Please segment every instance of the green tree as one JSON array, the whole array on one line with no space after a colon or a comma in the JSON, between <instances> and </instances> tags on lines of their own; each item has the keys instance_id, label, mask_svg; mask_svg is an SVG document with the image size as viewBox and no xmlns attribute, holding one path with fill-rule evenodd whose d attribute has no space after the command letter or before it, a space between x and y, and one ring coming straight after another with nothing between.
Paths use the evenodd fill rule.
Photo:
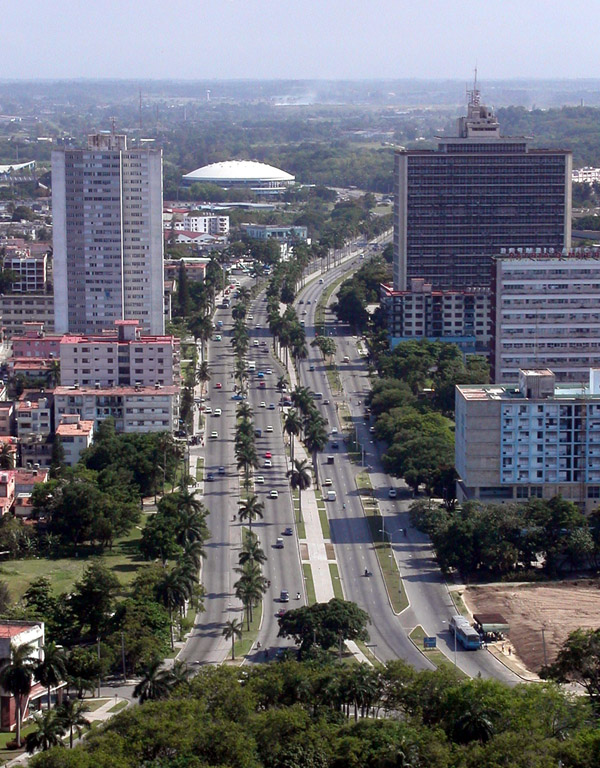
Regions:
<instances>
[{"instance_id":1,"label":"green tree","mask_svg":"<svg viewBox=\"0 0 600 768\"><path fill-rule=\"evenodd\" d=\"M311 481L311 477L307 460L294 460L293 466L286 474L289 479L290 485L293 490L298 490L299 500L299 517L302 518L302 492L310 487Z\"/></svg>"},{"instance_id":2,"label":"green tree","mask_svg":"<svg viewBox=\"0 0 600 768\"><path fill-rule=\"evenodd\" d=\"M264 505L255 494L247 497L245 500L238 502L240 507L239 514L239 518L242 522L247 521L249 525L249 531L252 535L252 523L257 519L263 519Z\"/></svg>"},{"instance_id":3,"label":"green tree","mask_svg":"<svg viewBox=\"0 0 600 768\"><path fill-rule=\"evenodd\" d=\"M73 737L75 732L79 738L84 729L90 726L89 720L85 717L85 713L89 711L89 707L84 702L77 700L71 699L62 703L57 710L59 720L64 729L69 732L69 745L71 750L73 747Z\"/></svg>"},{"instance_id":4,"label":"green tree","mask_svg":"<svg viewBox=\"0 0 600 768\"><path fill-rule=\"evenodd\" d=\"M579 683L587 693L596 710L600 710L600 629L584 629L580 628L570 633L560 650L554 663L543 667L540 673L541 677L561 683L574 682Z\"/></svg>"},{"instance_id":5,"label":"green tree","mask_svg":"<svg viewBox=\"0 0 600 768\"><path fill-rule=\"evenodd\" d=\"M62 746L62 738L65 733L65 728L58 714L55 710L47 710L44 712L32 714L32 719L35 726L36 730L28 734L25 739L26 750L30 755L39 750L45 751L53 747Z\"/></svg>"},{"instance_id":6,"label":"green tree","mask_svg":"<svg viewBox=\"0 0 600 768\"><path fill-rule=\"evenodd\" d=\"M295 409L291 409L286 412L284 423L284 431L289 436L290 442L290 451L292 464L294 461L294 437L300 434L302 426L302 422L299 414Z\"/></svg>"},{"instance_id":7,"label":"green tree","mask_svg":"<svg viewBox=\"0 0 600 768\"><path fill-rule=\"evenodd\" d=\"M54 479L55 478L60 477L62 470L65 464L65 457L64 448L62 444L62 440L59 434L55 434L53 439L50 468L50 477Z\"/></svg>"},{"instance_id":8,"label":"green tree","mask_svg":"<svg viewBox=\"0 0 600 768\"><path fill-rule=\"evenodd\" d=\"M141 704L147 701L152 701L167 698L173 687L173 677L170 670L163 667L163 663L161 659L156 659L145 668L142 673L142 678L133 690L133 695L138 698Z\"/></svg>"},{"instance_id":9,"label":"green tree","mask_svg":"<svg viewBox=\"0 0 600 768\"><path fill-rule=\"evenodd\" d=\"M95 640L105 626L113 611L117 593L120 588L119 580L101 560L94 560L86 568L81 579L75 585L71 600L73 610L81 628L88 627L90 636Z\"/></svg>"},{"instance_id":10,"label":"green tree","mask_svg":"<svg viewBox=\"0 0 600 768\"><path fill-rule=\"evenodd\" d=\"M36 662L34 669L34 676L47 690L48 711L51 707L51 689L57 686L66 676L66 655L64 650L53 642L49 642L43 646L43 659Z\"/></svg>"},{"instance_id":11,"label":"green tree","mask_svg":"<svg viewBox=\"0 0 600 768\"><path fill-rule=\"evenodd\" d=\"M279 637L293 637L296 643L300 645L300 652L304 657L315 642L324 649L332 647L337 643L341 644L345 640L354 640L359 639L364 641L368 639L367 625L369 621L368 614L354 603L336 598L332 598L328 603L318 603L287 611L279 620Z\"/></svg>"}]
</instances>

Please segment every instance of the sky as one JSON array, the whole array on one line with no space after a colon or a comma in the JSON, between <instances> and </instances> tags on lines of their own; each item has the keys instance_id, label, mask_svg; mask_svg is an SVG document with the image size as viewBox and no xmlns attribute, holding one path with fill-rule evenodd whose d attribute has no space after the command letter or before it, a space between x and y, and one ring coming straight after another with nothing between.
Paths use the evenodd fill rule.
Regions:
<instances>
[{"instance_id":1,"label":"sky","mask_svg":"<svg viewBox=\"0 0 600 768\"><path fill-rule=\"evenodd\" d=\"M0 0L0 13L3 20L2 65L0 79L83 78L154 79L320 79L435 78L466 80L476 64L484 80L522 78L600 78L597 32L600 27L600 4L599 0L352 0L99 0Z\"/></svg>"}]
</instances>

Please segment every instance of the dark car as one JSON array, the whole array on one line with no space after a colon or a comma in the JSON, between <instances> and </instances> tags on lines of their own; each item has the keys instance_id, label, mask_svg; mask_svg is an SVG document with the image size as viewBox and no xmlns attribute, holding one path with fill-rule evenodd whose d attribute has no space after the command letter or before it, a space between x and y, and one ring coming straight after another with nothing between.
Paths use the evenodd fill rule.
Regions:
<instances>
[{"instance_id":1,"label":"dark car","mask_svg":"<svg viewBox=\"0 0 600 768\"><path fill-rule=\"evenodd\" d=\"M219 466L218 470L218 474L221 475L225 475L226 471L224 466Z\"/></svg>"},{"instance_id":2,"label":"dark car","mask_svg":"<svg viewBox=\"0 0 600 768\"><path fill-rule=\"evenodd\" d=\"M335 450L339 449L339 442L337 441L333 441L331 445L332 449L336 449Z\"/></svg>"},{"instance_id":3,"label":"dark car","mask_svg":"<svg viewBox=\"0 0 600 768\"><path fill-rule=\"evenodd\" d=\"M293 530L292 527L286 527L283 532L283 535L290 536L294 535L293 534Z\"/></svg>"},{"instance_id":4,"label":"dark car","mask_svg":"<svg viewBox=\"0 0 600 768\"><path fill-rule=\"evenodd\" d=\"M214 480L214 474L211 472L207 474L206 479L209 483L210 482Z\"/></svg>"}]
</instances>

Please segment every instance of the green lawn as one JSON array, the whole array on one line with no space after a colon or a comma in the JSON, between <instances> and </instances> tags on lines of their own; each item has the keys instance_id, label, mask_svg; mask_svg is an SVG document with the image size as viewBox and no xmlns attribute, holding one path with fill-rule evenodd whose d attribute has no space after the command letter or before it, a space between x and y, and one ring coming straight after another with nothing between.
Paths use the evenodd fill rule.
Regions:
<instances>
[{"instance_id":1,"label":"green lawn","mask_svg":"<svg viewBox=\"0 0 600 768\"><path fill-rule=\"evenodd\" d=\"M242 638L235 641L235 663L241 664L246 654L254 647L262 619L262 613L264 604L262 600L260 604L253 609L253 616L250 625L250 630L247 629L248 625L245 616L245 611L242 617L243 623L243 629ZM231 661L231 651L230 649L228 659ZM229 641L229 648L231 649L231 641Z\"/></svg>"},{"instance_id":2,"label":"green lawn","mask_svg":"<svg viewBox=\"0 0 600 768\"><path fill-rule=\"evenodd\" d=\"M302 566L304 576L307 600L308 604L312 605L316 603L316 596L313 577L311 567L309 563L303 563Z\"/></svg>"},{"instance_id":3,"label":"green lawn","mask_svg":"<svg viewBox=\"0 0 600 768\"><path fill-rule=\"evenodd\" d=\"M199 456L197 460L196 471L196 482L202 482L204 478L204 458Z\"/></svg>"},{"instance_id":4,"label":"green lawn","mask_svg":"<svg viewBox=\"0 0 600 768\"><path fill-rule=\"evenodd\" d=\"M330 529L325 502L323 500L321 489L315 488L315 494L321 526L324 539L331 539Z\"/></svg>"},{"instance_id":5,"label":"green lawn","mask_svg":"<svg viewBox=\"0 0 600 768\"><path fill-rule=\"evenodd\" d=\"M55 559L37 558L5 561L0 564L0 579L4 580L8 585L12 599L16 601L20 599L32 581L43 576L49 579L56 594L70 591L77 580L81 577L90 557L98 554L97 550L87 547L81 547L77 558L61 558ZM111 551L107 550L102 554L102 558L124 587L128 586L135 576L140 567L146 564L139 555L139 542L141 538L141 531L148 517L142 515L139 527L135 526L128 535L116 540Z\"/></svg>"},{"instance_id":6,"label":"green lawn","mask_svg":"<svg viewBox=\"0 0 600 768\"><path fill-rule=\"evenodd\" d=\"M8 750L6 747L7 743L15 739L15 732L4 733L4 732L0 734L0 764L3 764L21 754L25 751L23 746L20 750ZM21 732L22 743L27 735L35 730L35 726L33 724L29 725L23 725Z\"/></svg>"},{"instance_id":7,"label":"green lawn","mask_svg":"<svg viewBox=\"0 0 600 768\"><path fill-rule=\"evenodd\" d=\"M115 705L107 711L111 714L115 714L122 710L128 706L128 702L126 701L120 701Z\"/></svg>"},{"instance_id":8,"label":"green lawn","mask_svg":"<svg viewBox=\"0 0 600 768\"><path fill-rule=\"evenodd\" d=\"M466 679L468 676L451 662L449 658L438 649L424 649L423 644L423 640L426 634L422 626L418 625L410 634L409 637L417 648L437 667L444 666L449 667L455 670L457 675L461 679Z\"/></svg>"},{"instance_id":9,"label":"green lawn","mask_svg":"<svg viewBox=\"0 0 600 768\"><path fill-rule=\"evenodd\" d=\"M342 586L337 563L330 562L329 565L330 572L334 593L334 597L343 600L344 598L344 594Z\"/></svg>"}]
</instances>

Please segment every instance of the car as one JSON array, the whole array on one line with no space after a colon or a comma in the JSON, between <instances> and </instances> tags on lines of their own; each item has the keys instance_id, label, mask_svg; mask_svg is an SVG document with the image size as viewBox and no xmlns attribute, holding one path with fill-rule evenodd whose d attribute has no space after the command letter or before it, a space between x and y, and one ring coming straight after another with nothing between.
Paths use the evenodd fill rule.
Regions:
<instances>
[{"instance_id":1,"label":"car","mask_svg":"<svg viewBox=\"0 0 600 768\"><path fill-rule=\"evenodd\" d=\"M311 304L311 300L309 298L306 303L310 305Z\"/></svg>"},{"instance_id":2,"label":"car","mask_svg":"<svg viewBox=\"0 0 600 768\"><path fill-rule=\"evenodd\" d=\"M375 432L375 428L374 426L370 426L369 428L369 432L372 434L376 433Z\"/></svg>"},{"instance_id":3,"label":"car","mask_svg":"<svg viewBox=\"0 0 600 768\"><path fill-rule=\"evenodd\" d=\"M261 401L259 405L260 408L266 408L266 403L265 401Z\"/></svg>"},{"instance_id":4,"label":"car","mask_svg":"<svg viewBox=\"0 0 600 768\"><path fill-rule=\"evenodd\" d=\"M248 315L247 319L250 320L254 320L254 316L251 314L249 315Z\"/></svg>"},{"instance_id":5,"label":"car","mask_svg":"<svg viewBox=\"0 0 600 768\"><path fill-rule=\"evenodd\" d=\"M206 415L208 415L212 414L212 408L209 406L205 406L204 411Z\"/></svg>"},{"instance_id":6,"label":"car","mask_svg":"<svg viewBox=\"0 0 600 768\"><path fill-rule=\"evenodd\" d=\"M217 417L222 415L222 410L219 408L215 408L213 415L213 416L217 416Z\"/></svg>"},{"instance_id":7,"label":"car","mask_svg":"<svg viewBox=\"0 0 600 768\"><path fill-rule=\"evenodd\" d=\"M345 363L349 363L350 361L350 359L348 355L344 356L343 361Z\"/></svg>"},{"instance_id":8,"label":"car","mask_svg":"<svg viewBox=\"0 0 600 768\"><path fill-rule=\"evenodd\" d=\"M264 458L269 459L273 458L272 457L272 453L269 451L268 451L264 454Z\"/></svg>"},{"instance_id":9,"label":"car","mask_svg":"<svg viewBox=\"0 0 600 768\"><path fill-rule=\"evenodd\" d=\"M332 479L330 478L325 478L322 483L323 486L331 486L332 484Z\"/></svg>"},{"instance_id":10,"label":"car","mask_svg":"<svg viewBox=\"0 0 600 768\"><path fill-rule=\"evenodd\" d=\"M293 531L292 527L286 527L283 531L283 535L287 536L291 536L293 535Z\"/></svg>"},{"instance_id":11,"label":"car","mask_svg":"<svg viewBox=\"0 0 600 768\"><path fill-rule=\"evenodd\" d=\"M275 410L275 404L273 403L269 403L268 409L271 410Z\"/></svg>"},{"instance_id":12,"label":"car","mask_svg":"<svg viewBox=\"0 0 600 768\"><path fill-rule=\"evenodd\" d=\"M391 498L396 498L397 496L397 490L394 488L390 488L388 492L388 497Z\"/></svg>"},{"instance_id":13,"label":"car","mask_svg":"<svg viewBox=\"0 0 600 768\"><path fill-rule=\"evenodd\" d=\"M299 304L304 304L304 300L302 299L300 299L299 302Z\"/></svg>"},{"instance_id":14,"label":"car","mask_svg":"<svg viewBox=\"0 0 600 768\"><path fill-rule=\"evenodd\" d=\"M218 474L221 475L225 475L226 473L225 467L223 466L219 466L218 469Z\"/></svg>"},{"instance_id":15,"label":"car","mask_svg":"<svg viewBox=\"0 0 600 768\"><path fill-rule=\"evenodd\" d=\"M323 278L320 278L319 280L319 284L324 284L324 282Z\"/></svg>"},{"instance_id":16,"label":"car","mask_svg":"<svg viewBox=\"0 0 600 768\"><path fill-rule=\"evenodd\" d=\"M268 433L272 433L273 431L273 426L271 425L267 425L266 428L266 432Z\"/></svg>"},{"instance_id":17,"label":"car","mask_svg":"<svg viewBox=\"0 0 600 768\"><path fill-rule=\"evenodd\" d=\"M257 323L255 326L255 329L259 329L261 328L260 324Z\"/></svg>"},{"instance_id":18,"label":"car","mask_svg":"<svg viewBox=\"0 0 600 768\"><path fill-rule=\"evenodd\" d=\"M277 499L279 494L277 489L272 489L269 494L269 497L275 499L276 497Z\"/></svg>"},{"instance_id":19,"label":"car","mask_svg":"<svg viewBox=\"0 0 600 768\"><path fill-rule=\"evenodd\" d=\"M222 340L222 336L219 334L218 333L215 337L215 341L220 341Z\"/></svg>"},{"instance_id":20,"label":"car","mask_svg":"<svg viewBox=\"0 0 600 768\"><path fill-rule=\"evenodd\" d=\"M333 441L331 445L332 449L336 450L339 449L339 442L337 441Z\"/></svg>"},{"instance_id":21,"label":"car","mask_svg":"<svg viewBox=\"0 0 600 768\"><path fill-rule=\"evenodd\" d=\"M210 436L211 439L217 439L218 437L218 432L216 431L211 431Z\"/></svg>"},{"instance_id":22,"label":"car","mask_svg":"<svg viewBox=\"0 0 600 768\"><path fill-rule=\"evenodd\" d=\"M324 399L323 401L323 405L328 405L330 404L330 400L328 399Z\"/></svg>"},{"instance_id":23,"label":"car","mask_svg":"<svg viewBox=\"0 0 600 768\"><path fill-rule=\"evenodd\" d=\"M266 387L266 383L264 380L259 382L258 388L263 389L267 388Z\"/></svg>"},{"instance_id":24,"label":"car","mask_svg":"<svg viewBox=\"0 0 600 768\"><path fill-rule=\"evenodd\" d=\"M331 435L337 435L338 433L338 429L334 427L334 428L331 429Z\"/></svg>"},{"instance_id":25,"label":"car","mask_svg":"<svg viewBox=\"0 0 600 768\"><path fill-rule=\"evenodd\" d=\"M305 327L305 322L303 319L301 322L301 326L304 327Z\"/></svg>"},{"instance_id":26,"label":"car","mask_svg":"<svg viewBox=\"0 0 600 768\"><path fill-rule=\"evenodd\" d=\"M272 460L268 459L267 458L264 462L264 468L272 468Z\"/></svg>"},{"instance_id":27,"label":"car","mask_svg":"<svg viewBox=\"0 0 600 768\"><path fill-rule=\"evenodd\" d=\"M281 590L280 595L280 602L289 602L289 591L284 589L285 590Z\"/></svg>"},{"instance_id":28,"label":"car","mask_svg":"<svg viewBox=\"0 0 600 768\"><path fill-rule=\"evenodd\" d=\"M245 399L244 396L238 393L237 393L233 395L231 399L235 401L241 401Z\"/></svg>"},{"instance_id":29,"label":"car","mask_svg":"<svg viewBox=\"0 0 600 768\"><path fill-rule=\"evenodd\" d=\"M209 483L210 482L214 480L214 474L211 472L209 472L206 477L206 479Z\"/></svg>"},{"instance_id":30,"label":"car","mask_svg":"<svg viewBox=\"0 0 600 768\"><path fill-rule=\"evenodd\" d=\"M255 484L264 484L265 480L264 476L262 475L256 475L254 479Z\"/></svg>"},{"instance_id":31,"label":"car","mask_svg":"<svg viewBox=\"0 0 600 768\"><path fill-rule=\"evenodd\" d=\"M222 389L222 384L221 382L217 382L215 385L215 388L218 389Z\"/></svg>"},{"instance_id":32,"label":"car","mask_svg":"<svg viewBox=\"0 0 600 768\"><path fill-rule=\"evenodd\" d=\"M266 374L269 375L271 375L273 372L274 371L270 368L266 370Z\"/></svg>"},{"instance_id":33,"label":"car","mask_svg":"<svg viewBox=\"0 0 600 768\"><path fill-rule=\"evenodd\" d=\"M264 379L265 375L264 371L259 371L257 374L257 378L260 379Z\"/></svg>"},{"instance_id":34,"label":"car","mask_svg":"<svg viewBox=\"0 0 600 768\"><path fill-rule=\"evenodd\" d=\"M303 316L308 314L307 310L303 310L302 313Z\"/></svg>"},{"instance_id":35,"label":"car","mask_svg":"<svg viewBox=\"0 0 600 768\"><path fill-rule=\"evenodd\" d=\"M309 367L309 371L311 372L315 371L315 367L312 363Z\"/></svg>"},{"instance_id":36,"label":"car","mask_svg":"<svg viewBox=\"0 0 600 768\"><path fill-rule=\"evenodd\" d=\"M262 353L260 354L268 354L269 352L268 348L264 347L261 347L259 351Z\"/></svg>"},{"instance_id":37,"label":"car","mask_svg":"<svg viewBox=\"0 0 600 768\"><path fill-rule=\"evenodd\" d=\"M259 340L258 339L254 339L253 341L253 345L254 347L258 347L260 344Z\"/></svg>"},{"instance_id":38,"label":"car","mask_svg":"<svg viewBox=\"0 0 600 768\"><path fill-rule=\"evenodd\" d=\"M278 537L274 546L276 546L274 547L280 549L284 548L283 538L282 537Z\"/></svg>"},{"instance_id":39,"label":"car","mask_svg":"<svg viewBox=\"0 0 600 768\"><path fill-rule=\"evenodd\" d=\"M267 346L267 342L264 340L260 342L260 344L262 347L266 347Z\"/></svg>"},{"instance_id":40,"label":"car","mask_svg":"<svg viewBox=\"0 0 600 768\"><path fill-rule=\"evenodd\" d=\"M276 612L275 616L278 618L279 618L283 617L286 613L287 612L285 608L281 608ZM289 600L289 595L288 597L288 602Z\"/></svg>"}]
</instances>

